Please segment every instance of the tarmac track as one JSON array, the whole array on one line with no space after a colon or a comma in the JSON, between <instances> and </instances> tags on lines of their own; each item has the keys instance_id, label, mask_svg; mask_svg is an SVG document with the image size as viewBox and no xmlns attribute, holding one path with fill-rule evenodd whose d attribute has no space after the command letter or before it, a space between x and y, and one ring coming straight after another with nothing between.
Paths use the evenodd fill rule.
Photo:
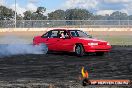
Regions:
<instances>
[{"instance_id":1,"label":"tarmac track","mask_svg":"<svg viewBox=\"0 0 132 88\"><path fill-rule=\"evenodd\" d=\"M132 79L132 46L113 46L112 50L110 53L106 54L103 56L87 55L82 57L77 57L70 53L50 53L46 55L40 54L42 55L32 55L34 54L26 55L18 55L7 57L2 57L0 60L0 88L2 87L9 88L7 87L32 88L46 88L44 87L51 88L66 88L64 87L73 88L81 88L81 80L80 82L79 78L81 75L81 69L83 65L88 71L89 73L89 79ZM119 87L122 88L129 88L127 87ZM104 88L108 88L110 87L106 87ZM96 87L91 87L94 88Z\"/></svg>"}]
</instances>

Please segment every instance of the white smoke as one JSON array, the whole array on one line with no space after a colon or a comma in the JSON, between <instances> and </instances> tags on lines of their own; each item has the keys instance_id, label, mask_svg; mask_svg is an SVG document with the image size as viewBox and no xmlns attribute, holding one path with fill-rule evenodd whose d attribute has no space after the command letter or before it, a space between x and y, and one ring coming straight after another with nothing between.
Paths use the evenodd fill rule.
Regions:
<instances>
[{"instance_id":1,"label":"white smoke","mask_svg":"<svg viewBox=\"0 0 132 88\"><path fill-rule=\"evenodd\" d=\"M20 55L25 54L23 55L28 54L46 54L48 50L47 46L45 44L35 45L30 44L26 44L26 41L22 39L15 37L9 37L9 35L7 39L7 37L5 37L2 39L0 40L5 41L6 41L6 44L0 44L0 57L8 56L15 55Z\"/></svg>"}]
</instances>

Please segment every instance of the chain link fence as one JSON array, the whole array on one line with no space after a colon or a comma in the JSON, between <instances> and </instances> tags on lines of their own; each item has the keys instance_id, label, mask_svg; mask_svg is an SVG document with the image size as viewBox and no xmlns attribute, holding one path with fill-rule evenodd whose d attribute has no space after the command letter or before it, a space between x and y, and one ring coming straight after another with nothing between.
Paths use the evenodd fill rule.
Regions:
<instances>
[{"instance_id":1,"label":"chain link fence","mask_svg":"<svg viewBox=\"0 0 132 88\"><path fill-rule=\"evenodd\" d=\"M16 27L19 28L40 28L55 27L79 27L83 28L92 27L96 28L97 26L97 28L99 27L103 28L101 27L105 27L109 28L107 27L113 28L111 27L116 28L121 28L132 27L132 20L17 20L16 23ZM15 26L15 22L14 20L10 21L12 20L1 20L0 23L0 28L14 28Z\"/></svg>"}]
</instances>

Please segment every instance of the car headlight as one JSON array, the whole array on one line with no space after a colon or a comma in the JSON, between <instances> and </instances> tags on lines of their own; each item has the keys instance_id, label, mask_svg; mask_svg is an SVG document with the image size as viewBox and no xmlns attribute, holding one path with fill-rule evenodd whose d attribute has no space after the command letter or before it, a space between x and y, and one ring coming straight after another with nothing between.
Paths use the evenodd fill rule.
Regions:
<instances>
[{"instance_id":1,"label":"car headlight","mask_svg":"<svg viewBox=\"0 0 132 88\"><path fill-rule=\"evenodd\" d=\"M110 45L110 43L107 43L107 45Z\"/></svg>"},{"instance_id":2,"label":"car headlight","mask_svg":"<svg viewBox=\"0 0 132 88\"><path fill-rule=\"evenodd\" d=\"M88 45L98 45L98 43L88 43Z\"/></svg>"}]
</instances>

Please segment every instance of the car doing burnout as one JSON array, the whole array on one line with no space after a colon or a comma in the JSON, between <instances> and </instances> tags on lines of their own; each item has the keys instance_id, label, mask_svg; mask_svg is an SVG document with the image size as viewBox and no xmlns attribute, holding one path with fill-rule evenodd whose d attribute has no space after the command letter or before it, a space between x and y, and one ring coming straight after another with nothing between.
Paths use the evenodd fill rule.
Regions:
<instances>
[{"instance_id":1,"label":"car doing burnout","mask_svg":"<svg viewBox=\"0 0 132 88\"><path fill-rule=\"evenodd\" d=\"M33 42L34 45L46 44L48 48L48 51L60 51L75 52L77 56L82 56L86 53L96 53L96 55L100 55L100 56L104 54L105 52L109 52L111 48L111 46L108 42L92 38L91 36L84 32L80 30L75 30L59 29L54 29L52 30L51 30L40 36L38 36L34 37Z\"/></svg>"}]
</instances>

